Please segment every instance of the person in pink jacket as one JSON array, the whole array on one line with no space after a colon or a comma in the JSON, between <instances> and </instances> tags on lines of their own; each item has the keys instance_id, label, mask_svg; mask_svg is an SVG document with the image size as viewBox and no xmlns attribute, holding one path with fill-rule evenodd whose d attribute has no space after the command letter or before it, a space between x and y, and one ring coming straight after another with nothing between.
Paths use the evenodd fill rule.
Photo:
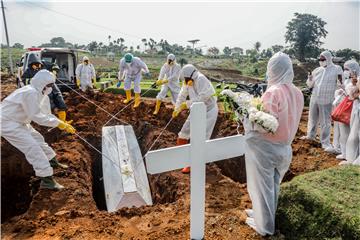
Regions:
<instances>
[{"instance_id":1,"label":"person in pink jacket","mask_svg":"<svg viewBox=\"0 0 360 240\"><path fill-rule=\"evenodd\" d=\"M279 123L279 127L274 134L261 132L253 129L260 129L256 127L246 131L246 151L245 155L247 178L247 186L250 197L252 201L252 209L247 209L246 212L248 216L246 223L254 229L261 235L272 235L275 231L275 216L281 181L289 167L292 159L292 151L291 144L297 131L300 121L304 104L303 94L293 83L294 74L291 60L288 55L278 52L272 56L267 65L267 74L268 88L262 97L262 100L265 111L276 117Z\"/></svg>"}]
</instances>

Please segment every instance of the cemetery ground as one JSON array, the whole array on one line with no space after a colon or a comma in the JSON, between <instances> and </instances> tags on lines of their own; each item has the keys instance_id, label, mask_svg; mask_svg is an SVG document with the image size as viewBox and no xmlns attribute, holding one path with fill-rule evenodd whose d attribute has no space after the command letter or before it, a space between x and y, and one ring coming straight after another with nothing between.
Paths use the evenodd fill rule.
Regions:
<instances>
[{"instance_id":1,"label":"cemetery ground","mask_svg":"<svg viewBox=\"0 0 360 240\"><path fill-rule=\"evenodd\" d=\"M1 142L2 173L1 180L1 214L1 239L23 239L27 238L40 239L188 239L190 227L189 222L190 194L189 175L183 175L179 170L156 175L149 175L149 179L154 205L137 208L125 208L113 213L106 212L103 191L101 165L101 156L76 136L66 134L57 129L48 132L46 128L36 126L57 153L59 161L70 166L68 170L55 170L55 178L67 188L61 191L40 190L38 181L21 153L5 141ZM245 224L246 217L244 210L252 206L246 188L246 179L244 159L238 160L227 160L207 165L206 192L205 239L263 239ZM170 103L165 103L157 118L152 115L155 103L154 99L144 99L138 110L134 110L130 107L126 109L117 117L132 124L143 156L171 117L172 108ZM324 152L318 143L299 140L306 130L307 113L305 109L300 127L293 145L293 159L290 170L286 175L284 181L288 182L297 176L324 169L337 169L338 160L332 155ZM65 95L65 99L68 106L68 118L74 120L73 124L79 134L97 148L101 150L101 132L103 124L111 117L73 92ZM100 92L86 96L109 112L116 113L123 107L123 96ZM175 146L178 132L187 116L184 112L169 125L153 149ZM237 124L230 119L229 114L220 112L212 138L235 135ZM15 89L14 81L2 76L2 99ZM273 239L286 239L279 231ZM110 125L122 124L116 120L111 120Z\"/></svg>"}]
</instances>

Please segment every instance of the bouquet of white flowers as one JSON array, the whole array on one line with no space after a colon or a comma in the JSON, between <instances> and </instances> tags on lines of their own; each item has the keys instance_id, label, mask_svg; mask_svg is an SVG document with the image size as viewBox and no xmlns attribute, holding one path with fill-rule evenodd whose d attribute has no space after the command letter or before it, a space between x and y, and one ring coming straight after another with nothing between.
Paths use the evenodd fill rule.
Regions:
<instances>
[{"instance_id":1,"label":"bouquet of white flowers","mask_svg":"<svg viewBox=\"0 0 360 240\"><path fill-rule=\"evenodd\" d=\"M256 98L248 93L246 92L233 92L230 90L223 90L221 93L222 96L225 96L231 107L234 110L238 120L244 122L244 120L249 120L251 124L256 124L262 128L266 132L271 133L275 133L279 125L278 121L275 117L270 114L265 112L263 106L262 102L260 98Z\"/></svg>"}]
</instances>

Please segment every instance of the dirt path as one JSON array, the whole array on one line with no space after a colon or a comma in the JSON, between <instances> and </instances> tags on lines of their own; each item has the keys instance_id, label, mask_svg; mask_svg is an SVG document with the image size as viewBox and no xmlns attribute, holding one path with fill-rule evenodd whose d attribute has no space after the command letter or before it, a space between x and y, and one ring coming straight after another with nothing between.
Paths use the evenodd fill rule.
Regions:
<instances>
[{"instance_id":1,"label":"dirt path","mask_svg":"<svg viewBox=\"0 0 360 240\"><path fill-rule=\"evenodd\" d=\"M39 181L32 174L22 155L5 141L1 143L2 150L1 156L6 165L2 164L2 216L1 235L3 239L116 239L189 239L189 176L176 171L149 176L154 205L140 208L123 209L111 214L104 211L104 204L101 173L99 169L101 162L101 156L75 136L68 135L56 129L49 133L45 128L37 127L44 134L46 139L57 152L59 161L67 164L71 167L66 171L56 170L55 175L61 184L66 186L65 190L57 192L38 189ZM244 208L252 207L246 189L246 178L243 157L236 160L228 160L207 166L206 189L206 239L262 239L245 224ZM119 117L133 125L143 155L170 118L172 109L171 104L166 103L158 118L153 117L154 100L146 100L137 111L127 108ZM75 94L70 94L65 97L69 108L69 119L73 119L78 133L96 147L101 149L101 131L103 124L110 118L107 114ZM297 138L293 144L294 152L294 159L286 179L306 172L330 167L338 163L333 156L322 152L318 144L302 141ZM187 115L183 114L171 124L153 149L175 146L177 134ZM113 114L123 107L122 96L99 93L87 96ZM222 112L219 116L213 135L214 138L236 134L236 125ZM297 136L300 136L306 127L305 115ZM19 170L9 170L13 165L8 162L16 162ZM115 119L109 125L119 124Z\"/></svg>"}]
</instances>

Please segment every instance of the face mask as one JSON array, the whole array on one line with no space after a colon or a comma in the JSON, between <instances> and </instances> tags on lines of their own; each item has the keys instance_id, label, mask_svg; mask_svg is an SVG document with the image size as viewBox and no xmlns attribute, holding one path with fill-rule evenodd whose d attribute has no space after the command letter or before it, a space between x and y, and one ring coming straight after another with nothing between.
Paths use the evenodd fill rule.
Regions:
<instances>
[{"instance_id":1,"label":"face mask","mask_svg":"<svg viewBox=\"0 0 360 240\"><path fill-rule=\"evenodd\" d=\"M131 63L126 63L126 64L129 68L131 65Z\"/></svg>"},{"instance_id":2,"label":"face mask","mask_svg":"<svg viewBox=\"0 0 360 240\"><path fill-rule=\"evenodd\" d=\"M350 77L350 72L347 70L345 70L343 74L345 79L349 79Z\"/></svg>"},{"instance_id":3,"label":"face mask","mask_svg":"<svg viewBox=\"0 0 360 240\"><path fill-rule=\"evenodd\" d=\"M326 67L327 66L326 61L319 61L319 65L322 67Z\"/></svg>"},{"instance_id":4,"label":"face mask","mask_svg":"<svg viewBox=\"0 0 360 240\"><path fill-rule=\"evenodd\" d=\"M50 94L52 91L52 87L46 87L44 91L43 92L43 93L45 96Z\"/></svg>"}]
</instances>

